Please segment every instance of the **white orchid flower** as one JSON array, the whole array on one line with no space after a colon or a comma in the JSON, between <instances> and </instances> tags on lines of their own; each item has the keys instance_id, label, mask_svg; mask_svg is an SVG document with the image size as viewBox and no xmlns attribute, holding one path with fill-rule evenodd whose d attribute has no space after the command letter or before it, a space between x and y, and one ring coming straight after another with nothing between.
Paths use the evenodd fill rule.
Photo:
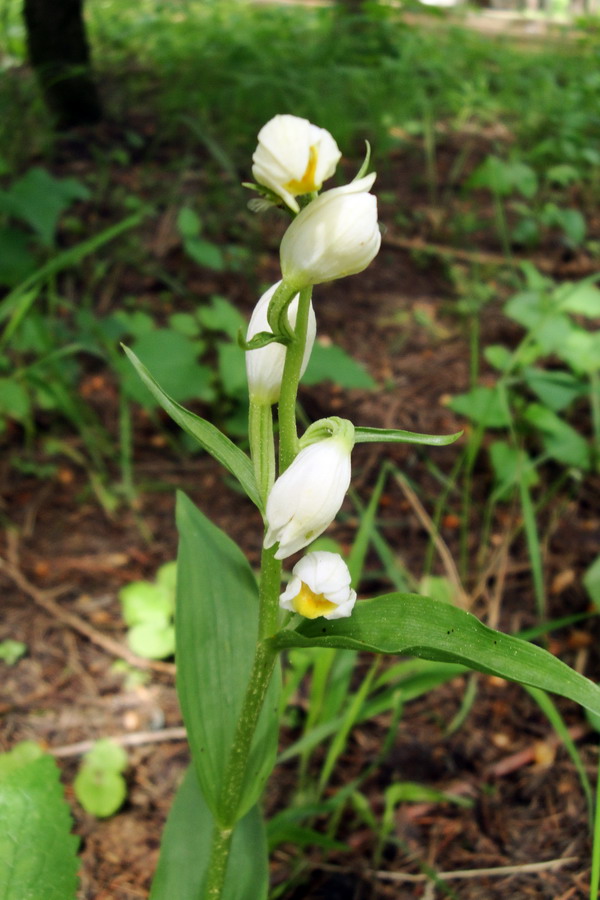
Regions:
<instances>
[{"instance_id":1,"label":"white orchid flower","mask_svg":"<svg viewBox=\"0 0 600 900\"><path fill-rule=\"evenodd\" d=\"M252 173L255 180L275 193L295 212L299 212L299 205L294 197L320 190L324 181L333 175L341 155L338 146L329 132L312 124L308 120L291 115L277 115L262 127L258 135L258 145L253 157Z\"/></svg>"},{"instance_id":2,"label":"white orchid flower","mask_svg":"<svg viewBox=\"0 0 600 900\"><path fill-rule=\"evenodd\" d=\"M320 616L330 620L350 616L356 601L356 593L351 587L351 577L347 565L339 554L325 551L315 551L307 554L294 566L291 579L285 591L281 594L279 604L282 609L298 613L311 620Z\"/></svg>"},{"instance_id":3,"label":"white orchid flower","mask_svg":"<svg viewBox=\"0 0 600 900\"><path fill-rule=\"evenodd\" d=\"M246 351L246 369L250 396L254 401L269 404L275 404L279 399L286 352L284 344L273 342L261 348ZM277 282L262 295L252 314L246 336L249 342L258 332L271 332L267 316L270 301L281 282ZM316 319L311 302L305 348L300 375L304 373L308 363L316 335ZM297 294L288 308L288 320L293 328L296 323L299 298Z\"/></svg>"},{"instance_id":4,"label":"white orchid flower","mask_svg":"<svg viewBox=\"0 0 600 900\"><path fill-rule=\"evenodd\" d=\"M363 271L371 262L380 248L381 238L377 220L377 201L375 196L369 193L376 176L372 174L344 186L324 192L301 211L285 232L280 249L281 267L284 279L298 288L330 281Z\"/></svg>"},{"instance_id":5,"label":"white orchid flower","mask_svg":"<svg viewBox=\"0 0 600 900\"><path fill-rule=\"evenodd\" d=\"M291 464L275 482L268 496L266 508L267 531L264 541L265 549L279 543L275 558L284 559L306 546L322 533L334 519L342 504L350 482L351 470L350 456L354 440L354 428L348 421L333 435L303 448Z\"/></svg>"}]
</instances>

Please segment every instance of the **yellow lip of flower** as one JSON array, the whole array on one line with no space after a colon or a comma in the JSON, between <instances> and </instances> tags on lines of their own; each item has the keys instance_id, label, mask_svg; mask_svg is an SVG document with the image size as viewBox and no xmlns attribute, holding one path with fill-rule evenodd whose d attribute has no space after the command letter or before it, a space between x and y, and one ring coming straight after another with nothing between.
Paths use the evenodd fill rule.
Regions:
<instances>
[{"instance_id":1,"label":"yellow lip of flower","mask_svg":"<svg viewBox=\"0 0 600 900\"><path fill-rule=\"evenodd\" d=\"M336 604L325 599L323 594L316 594L309 586L302 582L300 590L292 602L297 613L307 618L312 619L322 616L330 612L336 608Z\"/></svg>"},{"instance_id":2,"label":"yellow lip of flower","mask_svg":"<svg viewBox=\"0 0 600 900\"><path fill-rule=\"evenodd\" d=\"M321 185L315 183L315 176L317 164L317 151L315 146L310 146L309 151L309 159L307 167L301 179L299 180L290 180L283 188L293 195L300 195L316 191L320 189Z\"/></svg>"}]
</instances>

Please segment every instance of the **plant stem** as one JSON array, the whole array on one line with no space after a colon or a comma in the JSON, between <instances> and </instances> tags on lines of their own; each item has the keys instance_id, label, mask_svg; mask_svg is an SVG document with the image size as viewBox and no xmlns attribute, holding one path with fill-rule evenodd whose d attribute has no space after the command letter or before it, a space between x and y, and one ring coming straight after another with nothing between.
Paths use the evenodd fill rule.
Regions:
<instances>
[{"instance_id":1,"label":"plant stem","mask_svg":"<svg viewBox=\"0 0 600 900\"><path fill-rule=\"evenodd\" d=\"M272 410L270 404L254 401L251 396L249 410L249 438L251 455L254 467L259 494L264 503L272 486L275 475L275 460Z\"/></svg>"},{"instance_id":2,"label":"plant stem","mask_svg":"<svg viewBox=\"0 0 600 900\"><path fill-rule=\"evenodd\" d=\"M280 441L279 459L280 465L280 474L288 467L298 453L298 443L296 417L296 401L299 381L306 342L311 299L312 287L301 289L299 300L294 337L287 349L278 410Z\"/></svg>"},{"instance_id":3,"label":"plant stem","mask_svg":"<svg viewBox=\"0 0 600 900\"><path fill-rule=\"evenodd\" d=\"M270 681L278 651L273 650L264 643L258 642L254 661L236 730L231 752L225 772L223 787L220 800L220 819L223 829L228 827L232 830L236 821L239 805L239 799L247 766L252 740ZM224 853L229 853L227 847Z\"/></svg>"},{"instance_id":4,"label":"plant stem","mask_svg":"<svg viewBox=\"0 0 600 900\"><path fill-rule=\"evenodd\" d=\"M233 828L223 829L215 823L213 830L213 839L209 863L207 880L202 895L198 900L217 900L221 897L224 884L230 845L233 832Z\"/></svg>"}]
</instances>

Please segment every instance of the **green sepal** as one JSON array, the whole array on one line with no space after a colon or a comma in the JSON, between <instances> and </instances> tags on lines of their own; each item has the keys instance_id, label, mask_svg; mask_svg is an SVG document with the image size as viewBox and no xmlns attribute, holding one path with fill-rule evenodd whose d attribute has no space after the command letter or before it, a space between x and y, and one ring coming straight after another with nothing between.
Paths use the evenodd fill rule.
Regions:
<instances>
[{"instance_id":1,"label":"green sepal","mask_svg":"<svg viewBox=\"0 0 600 900\"><path fill-rule=\"evenodd\" d=\"M132 350L122 344L125 352L132 363L141 379L165 411L178 425L198 442L201 447L225 467L237 479L249 498L260 510L264 511L264 505L259 493L252 463L248 456L241 450L213 424L188 410L165 393L158 383Z\"/></svg>"},{"instance_id":2,"label":"green sepal","mask_svg":"<svg viewBox=\"0 0 600 900\"><path fill-rule=\"evenodd\" d=\"M350 420L339 418L341 417L333 416L324 419L318 420L310 425L303 434L299 442L300 449L303 449L313 444L318 443L326 439L335 438L343 442L350 453L354 445L355 430L353 424Z\"/></svg>"},{"instance_id":3,"label":"green sepal","mask_svg":"<svg viewBox=\"0 0 600 900\"><path fill-rule=\"evenodd\" d=\"M355 429L355 443L371 443L380 442L403 443L418 444L436 446L442 446L450 444L459 439L464 434L462 430L456 433L449 435L433 435L416 433L408 431L393 429L383 429L357 426Z\"/></svg>"},{"instance_id":4,"label":"green sepal","mask_svg":"<svg viewBox=\"0 0 600 900\"><path fill-rule=\"evenodd\" d=\"M226 825L231 824L230 813L223 810L222 793L243 701L249 681L258 639L258 589L255 577L244 555L234 542L198 510L184 493L177 494L176 520L180 538L178 556L176 630L177 691L197 776L206 802L217 820ZM276 664L255 730L235 818L240 818L255 804L273 767L277 749L280 670Z\"/></svg>"},{"instance_id":5,"label":"green sepal","mask_svg":"<svg viewBox=\"0 0 600 900\"><path fill-rule=\"evenodd\" d=\"M328 621L322 618L306 620L294 631L281 631L270 640L278 650L294 647L329 647L414 656L436 661L457 663L478 671L546 690L573 700L592 712L600 714L600 688L543 649L522 639L495 631L482 624L475 616L451 605L415 594L394 593L358 602L350 618Z\"/></svg>"},{"instance_id":6,"label":"green sepal","mask_svg":"<svg viewBox=\"0 0 600 900\"><path fill-rule=\"evenodd\" d=\"M365 141L366 149L365 153L365 157L361 166L356 175L352 181L357 181L364 177L367 173L370 164L371 154L371 147L369 141Z\"/></svg>"},{"instance_id":7,"label":"green sepal","mask_svg":"<svg viewBox=\"0 0 600 900\"><path fill-rule=\"evenodd\" d=\"M150 895L150 900L196 900L204 895L203 888L209 860L214 821L199 786L193 766L190 765L178 790L162 836L160 856ZM244 897L266 900L268 885L268 868L267 845L264 824L259 810L256 805L235 825L221 900L239 900Z\"/></svg>"},{"instance_id":8,"label":"green sepal","mask_svg":"<svg viewBox=\"0 0 600 900\"><path fill-rule=\"evenodd\" d=\"M243 330L241 328L238 333L237 342L240 348L245 351L249 351L261 348L275 342L282 344L286 346L290 343L290 339L281 334L277 335L267 331L258 332L253 338L248 341L244 336Z\"/></svg>"},{"instance_id":9,"label":"green sepal","mask_svg":"<svg viewBox=\"0 0 600 900\"><path fill-rule=\"evenodd\" d=\"M283 280L276 289L273 296L270 301L267 314L268 323L274 335L281 336L289 342L293 340L295 335L294 329L291 326L288 317L288 309L297 292L297 288L293 287L287 282Z\"/></svg>"}]
</instances>

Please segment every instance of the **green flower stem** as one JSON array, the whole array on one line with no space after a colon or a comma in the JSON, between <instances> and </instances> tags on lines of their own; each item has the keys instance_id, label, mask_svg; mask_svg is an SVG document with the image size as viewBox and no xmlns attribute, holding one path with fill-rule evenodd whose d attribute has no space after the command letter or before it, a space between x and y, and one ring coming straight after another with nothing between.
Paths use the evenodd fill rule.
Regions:
<instances>
[{"instance_id":1,"label":"green flower stem","mask_svg":"<svg viewBox=\"0 0 600 900\"><path fill-rule=\"evenodd\" d=\"M254 400L250 396L249 417L249 436L250 448L259 494L264 504L275 478L275 456L273 430L273 421L271 404Z\"/></svg>"},{"instance_id":2,"label":"green flower stem","mask_svg":"<svg viewBox=\"0 0 600 900\"><path fill-rule=\"evenodd\" d=\"M233 828L237 817L240 795L246 770L252 739L255 731L276 660L277 652L264 643L258 642L254 662L244 700L224 778L223 788L220 800L220 819L222 829ZM228 855L228 845L223 852Z\"/></svg>"},{"instance_id":3,"label":"green flower stem","mask_svg":"<svg viewBox=\"0 0 600 900\"><path fill-rule=\"evenodd\" d=\"M224 884L228 857L234 828L222 828L215 823L213 831L213 840L211 850L211 855L208 868L208 877L201 896L197 900L217 900L221 897Z\"/></svg>"},{"instance_id":4,"label":"green flower stem","mask_svg":"<svg viewBox=\"0 0 600 900\"><path fill-rule=\"evenodd\" d=\"M280 474L288 467L298 453L298 441L296 419L296 401L300 376L306 341L312 291L312 286L300 290L299 302L294 337L287 349L278 410L280 437Z\"/></svg>"}]
</instances>

